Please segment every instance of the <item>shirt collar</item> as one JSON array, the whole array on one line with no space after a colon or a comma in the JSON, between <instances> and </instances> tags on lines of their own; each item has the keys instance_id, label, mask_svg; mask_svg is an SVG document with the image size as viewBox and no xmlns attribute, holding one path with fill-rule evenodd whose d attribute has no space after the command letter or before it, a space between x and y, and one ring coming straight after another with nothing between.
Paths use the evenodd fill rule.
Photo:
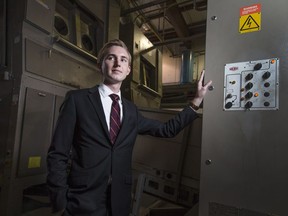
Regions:
<instances>
[{"instance_id":1,"label":"shirt collar","mask_svg":"<svg viewBox=\"0 0 288 216\"><path fill-rule=\"evenodd\" d=\"M102 84L99 85L99 92L102 96L102 97L106 98L104 97L109 97L110 94L117 94L119 97L121 101L121 91L117 92L119 93L114 93L109 87L102 83Z\"/></svg>"}]
</instances>

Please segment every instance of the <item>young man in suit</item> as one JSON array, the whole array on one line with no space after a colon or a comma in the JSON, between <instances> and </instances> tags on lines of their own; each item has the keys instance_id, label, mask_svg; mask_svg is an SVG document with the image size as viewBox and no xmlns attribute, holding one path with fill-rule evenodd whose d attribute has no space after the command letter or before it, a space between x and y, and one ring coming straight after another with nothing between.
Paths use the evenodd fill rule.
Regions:
<instances>
[{"instance_id":1,"label":"young man in suit","mask_svg":"<svg viewBox=\"0 0 288 216\"><path fill-rule=\"evenodd\" d=\"M131 56L125 44L119 40L113 40L104 45L98 56L98 65L103 75L103 83L92 88L71 91L67 94L59 116L47 158L48 170L47 182L49 188L53 211L58 212L65 216L128 216L130 211L132 178L131 165L132 151L137 134L145 134L160 137L173 137L198 116L194 109L201 103L211 82L210 80L206 85L202 85L204 73L202 73L195 98L191 101L191 105L185 108L172 119L165 123L150 119L144 118L133 103L121 97L120 87L123 81L131 71ZM116 110L116 115L110 121L110 114ZM113 102L112 93L119 101ZM112 124L116 122L116 128ZM110 106L114 104L117 108Z\"/></svg>"}]
</instances>

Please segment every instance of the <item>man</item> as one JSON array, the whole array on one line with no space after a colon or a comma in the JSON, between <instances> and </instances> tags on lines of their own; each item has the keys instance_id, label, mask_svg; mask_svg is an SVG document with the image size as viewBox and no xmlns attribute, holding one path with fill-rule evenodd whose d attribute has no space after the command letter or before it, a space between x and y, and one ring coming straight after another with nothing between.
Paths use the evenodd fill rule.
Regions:
<instances>
[{"instance_id":1,"label":"man","mask_svg":"<svg viewBox=\"0 0 288 216\"><path fill-rule=\"evenodd\" d=\"M132 178L131 165L132 151L137 134L146 134L159 137L173 137L196 118L197 114L193 109L200 105L211 81L203 86L202 83L204 74L203 72L198 83L198 90L195 97L191 102L192 107L188 106L167 123L162 123L158 121L144 118L133 103L121 97L120 87L123 81L130 73L131 56L125 44L119 40L113 40L104 45L98 56L98 65L103 74L103 83L92 88L72 91L67 94L58 119L53 138L47 157L48 167L47 183L49 187L51 200L54 212L62 212L66 216L128 216L130 211ZM119 100L113 102L115 96ZM116 112L116 116L109 117Z\"/></svg>"}]
</instances>

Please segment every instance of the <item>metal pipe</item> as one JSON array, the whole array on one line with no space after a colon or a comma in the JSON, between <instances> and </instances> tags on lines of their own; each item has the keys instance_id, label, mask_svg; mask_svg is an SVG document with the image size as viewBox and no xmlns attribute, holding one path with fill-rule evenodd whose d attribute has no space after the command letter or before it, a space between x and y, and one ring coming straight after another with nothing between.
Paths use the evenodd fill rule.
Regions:
<instances>
[{"instance_id":1,"label":"metal pipe","mask_svg":"<svg viewBox=\"0 0 288 216\"><path fill-rule=\"evenodd\" d=\"M156 29L152 26L150 22L145 22L146 24L149 28L160 41L163 41L163 39ZM140 17L140 16L145 19L145 17L142 12L143 11L136 11L140 14L136 16L139 17ZM173 51L168 47L166 47L172 55L174 55ZM135 1L133 1L131 2L135 5L137 5ZM134 23L136 21L135 19ZM142 20L141 22L143 23Z\"/></svg>"},{"instance_id":2,"label":"metal pipe","mask_svg":"<svg viewBox=\"0 0 288 216\"><path fill-rule=\"evenodd\" d=\"M140 54L144 54L150 52L152 50L157 48L157 47L166 45L180 42L189 40L194 39L200 37L204 37L205 35L205 33L201 34L199 34L190 36L188 37L184 37L172 39L157 43L154 43L154 46L151 47L141 51Z\"/></svg>"},{"instance_id":3,"label":"metal pipe","mask_svg":"<svg viewBox=\"0 0 288 216\"><path fill-rule=\"evenodd\" d=\"M147 8L153 6L157 4L159 4L169 1L167 0L157 0L144 4L131 8L121 11L121 16L125 16L131 13Z\"/></svg>"}]
</instances>

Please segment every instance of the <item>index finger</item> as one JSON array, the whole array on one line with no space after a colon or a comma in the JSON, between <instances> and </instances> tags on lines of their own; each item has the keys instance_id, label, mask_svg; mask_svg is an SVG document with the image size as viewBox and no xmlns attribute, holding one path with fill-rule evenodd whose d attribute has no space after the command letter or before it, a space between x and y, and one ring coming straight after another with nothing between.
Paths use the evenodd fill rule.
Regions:
<instances>
[{"instance_id":1,"label":"index finger","mask_svg":"<svg viewBox=\"0 0 288 216\"><path fill-rule=\"evenodd\" d=\"M200 77L199 82L202 82L204 78L205 70L202 70Z\"/></svg>"}]
</instances>

